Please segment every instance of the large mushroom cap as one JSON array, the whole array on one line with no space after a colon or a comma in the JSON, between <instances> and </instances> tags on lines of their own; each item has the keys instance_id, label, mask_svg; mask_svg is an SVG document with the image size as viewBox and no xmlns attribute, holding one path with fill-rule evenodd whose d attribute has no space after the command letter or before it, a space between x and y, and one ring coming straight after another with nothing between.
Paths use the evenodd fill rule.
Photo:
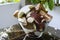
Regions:
<instances>
[{"instance_id":1,"label":"large mushroom cap","mask_svg":"<svg viewBox=\"0 0 60 40\"><path fill-rule=\"evenodd\" d=\"M22 7L19 12L18 15L18 19L21 13L22 12L26 14L30 11L30 6L34 6L32 5L27 5L23 7Z\"/></svg>"}]
</instances>

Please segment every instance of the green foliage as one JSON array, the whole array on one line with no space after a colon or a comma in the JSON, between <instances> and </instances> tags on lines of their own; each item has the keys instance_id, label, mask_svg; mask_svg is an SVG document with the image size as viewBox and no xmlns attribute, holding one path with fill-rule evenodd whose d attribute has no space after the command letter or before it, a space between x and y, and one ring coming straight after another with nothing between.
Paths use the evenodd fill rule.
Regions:
<instances>
[{"instance_id":1,"label":"green foliage","mask_svg":"<svg viewBox=\"0 0 60 40\"><path fill-rule=\"evenodd\" d=\"M48 6L51 11L54 7L54 1L52 0L29 0L32 4L36 4L40 3L46 5L44 6Z\"/></svg>"},{"instance_id":2,"label":"green foliage","mask_svg":"<svg viewBox=\"0 0 60 40\"><path fill-rule=\"evenodd\" d=\"M48 1L48 5L50 10L52 10L54 7L54 2L55 1L52 0Z\"/></svg>"},{"instance_id":3,"label":"green foliage","mask_svg":"<svg viewBox=\"0 0 60 40\"><path fill-rule=\"evenodd\" d=\"M36 4L40 1L36 0L31 0L31 1L32 4Z\"/></svg>"},{"instance_id":4,"label":"green foliage","mask_svg":"<svg viewBox=\"0 0 60 40\"><path fill-rule=\"evenodd\" d=\"M45 2L44 6L46 7L44 8L48 8L48 2Z\"/></svg>"}]
</instances>

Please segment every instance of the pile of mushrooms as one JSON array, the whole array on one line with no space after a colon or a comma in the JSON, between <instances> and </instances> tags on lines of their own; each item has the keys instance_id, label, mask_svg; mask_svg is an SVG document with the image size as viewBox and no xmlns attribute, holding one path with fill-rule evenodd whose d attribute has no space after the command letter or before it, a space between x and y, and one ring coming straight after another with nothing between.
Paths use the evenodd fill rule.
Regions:
<instances>
[{"instance_id":1,"label":"pile of mushrooms","mask_svg":"<svg viewBox=\"0 0 60 40\"><path fill-rule=\"evenodd\" d=\"M20 25L26 34L26 35L30 35L28 34L34 32L35 35L39 37L41 37L43 33L44 29L45 31L46 23L47 23L51 21L52 17L52 16L48 14L48 11L46 11L43 5L39 3L40 4L35 5L37 6L31 5L29 5L25 6L19 10L16 10L13 15L14 15L14 18L15 16L18 20ZM37 33L38 33L38 34L37 35Z\"/></svg>"}]
</instances>

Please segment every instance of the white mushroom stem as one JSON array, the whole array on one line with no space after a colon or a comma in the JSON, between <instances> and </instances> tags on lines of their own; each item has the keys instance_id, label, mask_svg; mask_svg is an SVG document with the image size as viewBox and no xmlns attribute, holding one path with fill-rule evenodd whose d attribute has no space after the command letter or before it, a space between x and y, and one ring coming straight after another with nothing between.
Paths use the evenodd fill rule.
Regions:
<instances>
[{"instance_id":1,"label":"white mushroom stem","mask_svg":"<svg viewBox=\"0 0 60 40\"><path fill-rule=\"evenodd\" d=\"M24 27L22 23L20 21L19 23L26 34L28 34L28 33L33 31L34 30L29 30L25 28Z\"/></svg>"},{"instance_id":2,"label":"white mushroom stem","mask_svg":"<svg viewBox=\"0 0 60 40\"><path fill-rule=\"evenodd\" d=\"M27 32L24 27L22 23L20 21L19 23L26 34L27 34Z\"/></svg>"},{"instance_id":3,"label":"white mushroom stem","mask_svg":"<svg viewBox=\"0 0 60 40\"><path fill-rule=\"evenodd\" d=\"M42 36L44 32L40 32L39 36L37 37L41 37Z\"/></svg>"}]
</instances>

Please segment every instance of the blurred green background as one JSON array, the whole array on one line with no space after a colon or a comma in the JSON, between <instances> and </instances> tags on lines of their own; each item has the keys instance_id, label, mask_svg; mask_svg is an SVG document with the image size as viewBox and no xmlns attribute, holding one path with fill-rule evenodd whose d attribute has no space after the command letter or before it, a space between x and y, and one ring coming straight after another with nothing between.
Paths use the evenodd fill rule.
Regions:
<instances>
[{"instance_id":1,"label":"blurred green background","mask_svg":"<svg viewBox=\"0 0 60 40\"><path fill-rule=\"evenodd\" d=\"M21 1L19 0L0 0L0 4L7 3L12 3L10 2L16 3Z\"/></svg>"}]
</instances>

